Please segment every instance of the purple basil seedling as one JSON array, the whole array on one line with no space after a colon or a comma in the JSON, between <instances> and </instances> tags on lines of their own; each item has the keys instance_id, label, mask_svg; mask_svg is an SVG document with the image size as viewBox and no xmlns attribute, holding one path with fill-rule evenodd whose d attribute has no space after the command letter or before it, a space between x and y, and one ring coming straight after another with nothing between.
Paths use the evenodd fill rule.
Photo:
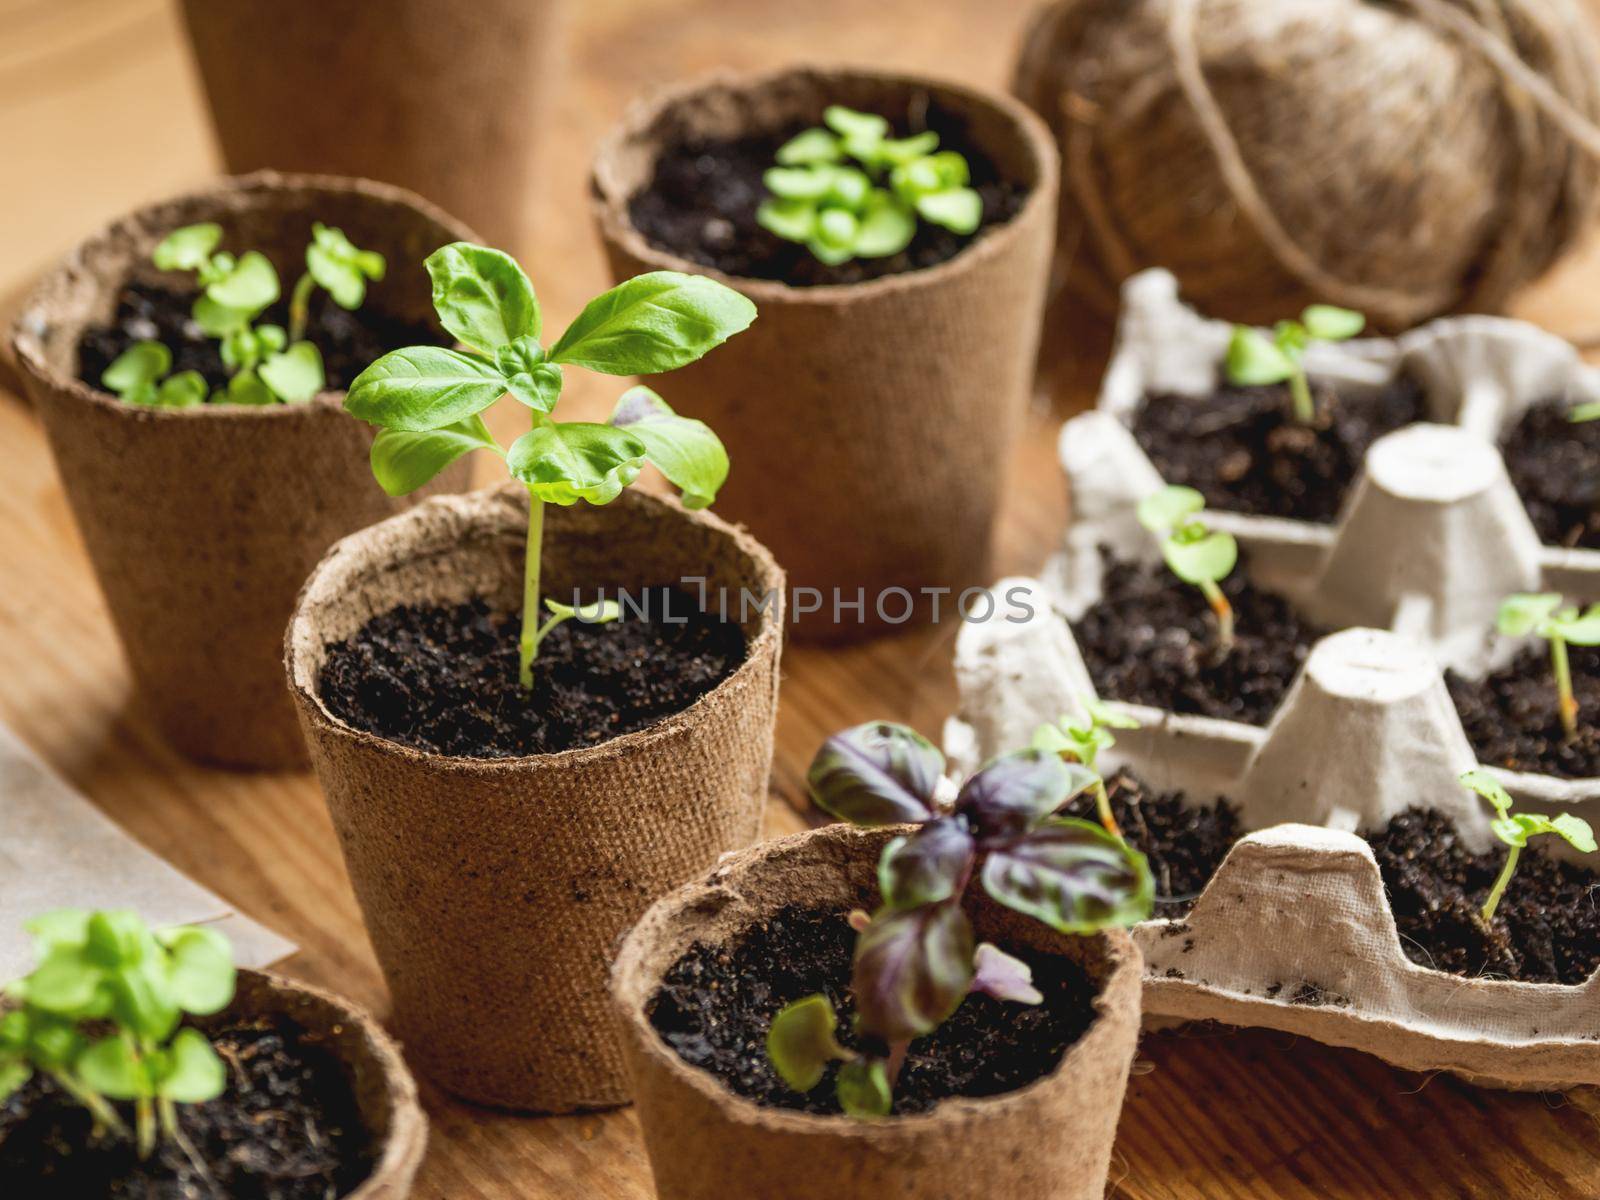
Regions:
<instances>
[{"instance_id":1,"label":"purple basil seedling","mask_svg":"<svg viewBox=\"0 0 1600 1200\"><path fill-rule=\"evenodd\" d=\"M1536 636L1548 641L1558 700L1558 711L1565 735L1569 741L1576 737L1579 706L1573 692L1567 644L1589 646L1600 645L1600 604L1591 605L1585 612L1574 606L1563 606L1561 595L1554 593L1511 595L1500 605L1496 624L1500 632L1509 636Z\"/></svg>"},{"instance_id":2,"label":"purple basil seedling","mask_svg":"<svg viewBox=\"0 0 1600 1200\"><path fill-rule=\"evenodd\" d=\"M1485 924L1491 921L1517 866L1521 852L1530 837L1541 835L1557 835L1582 853L1594 853L1597 846L1592 830L1586 821L1568 812L1551 817L1540 814L1512 812L1513 800L1500 783L1486 770L1478 768L1462 774L1461 782L1485 799L1495 808L1497 815L1490 825L1498 838L1509 847L1507 858L1481 910L1481 916Z\"/></svg>"},{"instance_id":3,"label":"purple basil seedling","mask_svg":"<svg viewBox=\"0 0 1600 1200\"><path fill-rule=\"evenodd\" d=\"M1152 912L1154 885L1144 856L1092 823L1057 815L1062 806L1099 779L1089 768L1045 751L1029 749L997 758L965 781L949 810L935 799L945 763L940 752L915 731L897 724L869 723L836 735L823 744L808 773L808 784L819 807L860 827L912 824L919 828L886 844L877 867L881 906L859 930L852 975L857 1031L871 1048L856 1052L838 1044L836 1014L825 996L808 996L785 1007L774 1019L768 1038L768 1056L784 1081L801 1092L818 1086L830 1061L842 1062L835 1084L841 1109L854 1117L881 1117L890 1113L894 1084L910 1043L939 1027L973 991L1028 1005L1042 1002L1027 965L991 944L978 944L961 900L975 878L993 900L1070 935L1135 924Z\"/></svg>"},{"instance_id":4,"label":"purple basil seedling","mask_svg":"<svg viewBox=\"0 0 1600 1200\"><path fill-rule=\"evenodd\" d=\"M1253 386L1288 382L1296 421L1309 425L1316 421L1315 405L1303 362L1305 350L1314 341L1342 341L1357 336L1365 328L1365 317L1358 312L1329 305L1311 305L1304 310L1300 321L1283 320L1276 323L1271 339L1251 326L1235 325L1225 361L1225 372L1229 381L1237 385Z\"/></svg>"}]
</instances>

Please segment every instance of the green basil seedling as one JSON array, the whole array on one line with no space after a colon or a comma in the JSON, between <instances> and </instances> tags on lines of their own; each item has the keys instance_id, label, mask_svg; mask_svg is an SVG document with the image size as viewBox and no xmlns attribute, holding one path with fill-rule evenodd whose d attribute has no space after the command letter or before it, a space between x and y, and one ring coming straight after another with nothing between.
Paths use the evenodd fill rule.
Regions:
<instances>
[{"instance_id":1,"label":"green basil seedling","mask_svg":"<svg viewBox=\"0 0 1600 1200\"><path fill-rule=\"evenodd\" d=\"M937 152L938 134L926 132L903 139L889 138L890 125L884 118L835 105L824 110L825 128L808 128L776 151L777 165L765 172L763 181L771 196L758 207L757 221L781 239L804 244L819 261L834 266L854 258L889 257L902 251L915 236L918 218L965 236L975 232L982 220L982 200L970 186L970 169L964 157L952 151Z\"/></svg>"},{"instance_id":2,"label":"green basil seedling","mask_svg":"<svg viewBox=\"0 0 1600 1200\"><path fill-rule=\"evenodd\" d=\"M1100 700L1091 697L1084 700L1086 718L1079 720L1063 715L1056 724L1041 724L1032 735L1031 748L1051 753L1094 771L1098 753L1116 744L1112 729L1140 729L1139 722ZM1111 809L1109 797L1103 778L1097 775L1094 786L1097 812L1105 829L1118 839L1122 836Z\"/></svg>"},{"instance_id":3,"label":"green basil seedling","mask_svg":"<svg viewBox=\"0 0 1600 1200\"><path fill-rule=\"evenodd\" d=\"M1497 815L1490 825L1498 838L1509 847L1507 858L1481 910L1482 919L1486 924L1491 920L1515 871L1521 852L1530 837L1541 835L1557 835L1582 853L1593 853L1598 849L1590 824L1575 815L1563 813L1551 818L1541 814L1513 813L1513 799L1489 771L1477 768L1464 773L1460 778L1461 782L1489 802L1495 808Z\"/></svg>"},{"instance_id":4,"label":"green basil seedling","mask_svg":"<svg viewBox=\"0 0 1600 1200\"><path fill-rule=\"evenodd\" d=\"M160 1136L179 1138L176 1104L203 1102L221 1094L225 1085L224 1067L204 1033L180 1025L183 1015L208 1015L221 1011L233 1000L235 972L228 940L212 929L184 927L153 931L133 912L61 910L43 915L26 925L35 940L37 964L32 973L5 989L14 1006L0 1020L0 1101L39 1071L87 1109L99 1131L133 1139L141 1159L150 1157ZM136 1118L132 1135L111 1102L132 1101Z\"/></svg>"},{"instance_id":5,"label":"green basil seedling","mask_svg":"<svg viewBox=\"0 0 1600 1200\"><path fill-rule=\"evenodd\" d=\"M811 764L807 780L815 803L834 817L865 827L911 823L919 828L886 844L877 867L882 906L860 929L851 973L857 1029L869 1048L853 1051L838 1044L836 1015L826 996L810 995L788 1005L774 1017L767 1041L768 1058L787 1085L803 1092L819 1085L830 1062L840 1061L835 1087L842 1111L860 1118L884 1117L892 1108L892 1090L911 1041L935 1030L975 990L1013 1003L1042 1003L1027 965L990 944L978 944L961 899L975 877L993 900L1071 935L1138 923L1152 912L1154 887L1145 857L1092 823L1057 815L1061 807L1097 781L1094 771L1035 748L997 758L965 781L948 813L935 800L945 763L940 752L912 729L891 723L869 723L830 737Z\"/></svg>"},{"instance_id":6,"label":"green basil seedling","mask_svg":"<svg viewBox=\"0 0 1600 1200\"><path fill-rule=\"evenodd\" d=\"M378 252L362 250L353 245L341 230L313 222L313 239L305 252L306 269L290 295L288 340L297 344L303 337L309 314L309 301L315 286L321 286L340 307L350 310L358 309L365 298L367 281L382 281L386 272L386 260Z\"/></svg>"},{"instance_id":7,"label":"green basil seedling","mask_svg":"<svg viewBox=\"0 0 1600 1200\"><path fill-rule=\"evenodd\" d=\"M712 502L729 469L721 440L702 422L679 416L653 390L635 386L621 396L607 424L554 421L566 364L612 375L654 374L688 365L753 322L756 307L740 293L704 277L663 271L637 276L593 299L548 350L540 343L541 311L529 278L512 258L496 249L458 242L437 250L426 260L435 308L443 325L466 349L419 346L393 351L374 362L351 384L344 406L354 415L381 428L370 453L374 476L391 496L412 492L466 453L484 448L504 457L510 476L527 486L530 502L525 561L520 659L520 684L531 691L539 642L557 622L576 614L593 621L616 619L612 608L573 610L551 604L552 619L540 625L540 571L544 505L607 504L633 481L648 461L681 490L686 508L702 508ZM503 450L480 415L507 392L530 410L532 428Z\"/></svg>"},{"instance_id":8,"label":"green basil seedling","mask_svg":"<svg viewBox=\"0 0 1600 1200\"><path fill-rule=\"evenodd\" d=\"M100 383L126 403L149 406L179 408L193 407L204 403L208 390L204 377L198 372L190 370L169 375L172 361L171 353L164 344L150 339L136 343L117 357L102 374Z\"/></svg>"},{"instance_id":9,"label":"green basil seedling","mask_svg":"<svg viewBox=\"0 0 1600 1200\"><path fill-rule=\"evenodd\" d=\"M1254 386L1288 382L1295 419L1303 424L1312 424L1316 419L1315 404L1303 363L1305 349L1314 341L1333 342L1347 340L1360 334L1365 326L1365 317L1358 312L1328 305L1311 305L1304 310L1300 321L1282 320L1276 324L1271 339L1253 327L1242 325L1234 326L1225 364L1226 377L1235 385Z\"/></svg>"},{"instance_id":10,"label":"green basil seedling","mask_svg":"<svg viewBox=\"0 0 1600 1200\"><path fill-rule=\"evenodd\" d=\"M1514 594L1501 603L1496 624L1500 632L1509 636L1536 636L1548 642L1558 698L1558 712L1567 740L1576 738L1579 706L1573 691L1567 645L1600 646L1600 604L1591 605L1585 612L1574 606L1563 606L1561 595L1553 593L1537 594Z\"/></svg>"},{"instance_id":11,"label":"green basil seedling","mask_svg":"<svg viewBox=\"0 0 1600 1200\"><path fill-rule=\"evenodd\" d=\"M1230 652L1234 638L1234 613L1219 584L1234 570L1238 558L1237 543L1231 534L1211 530L1201 519L1205 504L1203 496L1196 489L1180 486L1168 486L1139 502L1137 514L1141 524L1161 537L1164 560L1176 576L1200 589L1216 619L1218 637L1217 656L1222 657Z\"/></svg>"}]
</instances>

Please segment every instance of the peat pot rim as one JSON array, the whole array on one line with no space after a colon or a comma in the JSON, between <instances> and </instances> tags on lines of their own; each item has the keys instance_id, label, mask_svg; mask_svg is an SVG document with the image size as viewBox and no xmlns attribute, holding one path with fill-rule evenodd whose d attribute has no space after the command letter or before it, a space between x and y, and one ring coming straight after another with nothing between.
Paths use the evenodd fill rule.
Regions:
<instances>
[{"instance_id":1,"label":"peat pot rim","mask_svg":"<svg viewBox=\"0 0 1600 1200\"><path fill-rule=\"evenodd\" d=\"M741 901L737 878L816 840L855 845L875 859L885 841L910 827L897 826L863 829L839 823L761 843L726 858L710 876L692 883L657 901L622 938L612 965L609 990L616 1019L630 1029L629 1039L679 1086L689 1088L728 1122L784 1134L821 1134L858 1143L877 1143L889 1138L937 1132L944 1125L959 1130L967 1117L1002 1118L1014 1109L1025 1117L1030 1096L1072 1072L1076 1063L1091 1055L1099 1043L1116 1035L1111 1018L1119 993L1127 993L1137 1011L1142 983L1142 957L1128 930L1110 929L1082 939L1101 943L1107 968L1096 990L1093 1022L1064 1053L1055 1068L1024 1086L991 1097L947 1097L930 1111L866 1122L839 1114L822 1115L760 1105L728 1089L710 1073L689 1065L661 1038L644 1013L665 972L685 946L678 948L674 927L699 912L715 912Z\"/></svg>"},{"instance_id":2,"label":"peat pot rim","mask_svg":"<svg viewBox=\"0 0 1600 1200\"><path fill-rule=\"evenodd\" d=\"M1046 124L1031 110L1010 95L920 73L860 65L800 63L765 71L744 73L721 67L689 81L660 89L633 102L602 140L592 162L590 181L591 204L602 235L653 270L670 270L709 277L739 290L758 304L834 304L937 285L1002 253L1008 240L1030 226L1039 209L1049 208L1052 223L1059 178L1059 152ZM630 145L653 143L657 128L678 106L710 95L740 97L791 82L826 95L831 81L886 85L926 91L943 98L953 109L982 112L1012 126L1025 153L1028 192L1021 207L1006 221L981 232L952 258L936 265L855 283L795 286L782 281L736 276L656 247L634 227L627 205L638 184L626 179L625 161Z\"/></svg>"},{"instance_id":3,"label":"peat pot rim","mask_svg":"<svg viewBox=\"0 0 1600 1200\"><path fill-rule=\"evenodd\" d=\"M434 224L447 239L477 241L477 235L431 202L405 188L361 178L264 170L244 175L223 177L201 188L188 190L130 211L78 243L36 284L11 328L11 343L17 362L41 393L95 407L139 424L201 419L243 422L286 420L312 412L342 409L343 389L330 389L301 404L244 405L208 402L185 410L131 404L58 368L43 344L45 331L61 321L75 326L77 335L89 324L88 298L108 290L91 263L114 264L119 269L118 288L144 260L134 249L153 244L156 235L204 218L206 208L219 214L275 207L305 209L308 220L317 218L315 196L329 194L366 199L377 206L411 210L418 222ZM65 306L66 311L57 322L53 315Z\"/></svg>"},{"instance_id":4,"label":"peat pot rim","mask_svg":"<svg viewBox=\"0 0 1600 1200\"><path fill-rule=\"evenodd\" d=\"M529 768L568 772L604 759L642 752L697 722L707 702L725 691L745 685L769 656L775 659L781 646L785 576L769 552L741 526L731 525L705 510L686 510L676 497L630 488L597 512L631 505L655 510L657 518L700 524L728 541L770 592L781 598L772 611L758 605L752 632L746 632L746 654L737 669L692 704L643 729L592 745L551 753L495 758L429 753L354 727L331 712L323 701L313 665L322 648L319 631L312 628L311 607L328 602L358 575L369 579L375 572L344 561L358 556L366 540L379 531L403 537L421 535L434 512L457 507L465 518L492 536L498 527L524 538L526 525L526 489L513 482L456 495L437 496L333 544L302 586L286 631L284 651L288 684L307 729L308 742L326 736L439 773L474 775L528 772ZM443 561L447 550L429 555ZM386 555L382 566L397 561Z\"/></svg>"}]
</instances>

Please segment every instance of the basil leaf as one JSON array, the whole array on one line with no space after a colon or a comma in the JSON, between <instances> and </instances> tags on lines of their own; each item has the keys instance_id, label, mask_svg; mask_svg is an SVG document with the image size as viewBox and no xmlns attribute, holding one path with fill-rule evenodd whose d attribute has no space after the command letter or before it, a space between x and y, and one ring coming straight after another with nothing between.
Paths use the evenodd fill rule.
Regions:
<instances>
[{"instance_id":1,"label":"basil leaf","mask_svg":"<svg viewBox=\"0 0 1600 1200\"><path fill-rule=\"evenodd\" d=\"M928 821L935 815L934 798L944 765L943 755L916 731L899 724L876 722L860 725L829 737L812 761L806 778L813 800L829 814L857 825L869 826Z\"/></svg>"},{"instance_id":2,"label":"basil leaf","mask_svg":"<svg viewBox=\"0 0 1600 1200\"><path fill-rule=\"evenodd\" d=\"M464 242L446 245L427 257L425 265L432 282L432 302L444 327L463 344L490 353L524 335L537 338L541 331L541 315L531 282L516 261L499 250Z\"/></svg>"},{"instance_id":3,"label":"basil leaf","mask_svg":"<svg viewBox=\"0 0 1600 1200\"><path fill-rule=\"evenodd\" d=\"M701 420L678 416L658 394L645 386L636 386L623 393L611 415L610 424L633 434L645 447L649 459L683 495L684 507L691 509L704 508L713 501L729 472L729 459L725 448L715 433Z\"/></svg>"},{"instance_id":4,"label":"basil leaf","mask_svg":"<svg viewBox=\"0 0 1600 1200\"><path fill-rule=\"evenodd\" d=\"M955 812L967 818L981 839L1020 835L1060 808L1071 796L1092 785L1098 778L1095 773L1077 764L1066 764L1059 756L1040 749L1028 749L996 758L966 780L957 796Z\"/></svg>"},{"instance_id":5,"label":"basil leaf","mask_svg":"<svg viewBox=\"0 0 1600 1200\"><path fill-rule=\"evenodd\" d=\"M131 1100L149 1097L154 1090L142 1063L126 1036L119 1033L105 1037L91 1044L78 1059L75 1072L87 1087L111 1099Z\"/></svg>"},{"instance_id":6,"label":"basil leaf","mask_svg":"<svg viewBox=\"0 0 1600 1200\"><path fill-rule=\"evenodd\" d=\"M757 314L754 304L738 292L708 278L660 270L635 277L593 299L575 319L548 354L549 359L615 375L648 374L671 370L693 362L734 334L748 327Z\"/></svg>"},{"instance_id":7,"label":"basil leaf","mask_svg":"<svg viewBox=\"0 0 1600 1200\"><path fill-rule=\"evenodd\" d=\"M117 356L101 375L101 384L119 394L130 391L142 385L152 383L164 376L171 367L172 355L166 346L158 341L147 340L137 342Z\"/></svg>"},{"instance_id":8,"label":"basil leaf","mask_svg":"<svg viewBox=\"0 0 1600 1200\"><path fill-rule=\"evenodd\" d=\"M236 975L230 944L224 936L211 929L184 927L165 933L162 938L168 952L171 994L174 1001L185 1013L207 1015L224 1010L234 997Z\"/></svg>"},{"instance_id":9,"label":"basil leaf","mask_svg":"<svg viewBox=\"0 0 1600 1200\"><path fill-rule=\"evenodd\" d=\"M790 1088L801 1093L808 1092L821 1081L828 1063L846 1055L836 1040L837 1016L827 996L816 994L789 1003L773 1018L766 1040L767 1055L779 1075Z\"/></svg>"},{"instance_id":10,"label":"basil leaf","mask_svg":"<svg viewBox=\"0 0 1600 1200\"><path fill-rule=\"evenodd\" d=\"M160 270L197 270L208 262L210 256L220 242L222 234L220 225L213 223L200 223L175 229L158 243L152 253L152 262Z\"/></svg>"},{"instance_id":11,"label":"basil leaf","mask_svg":"<svg viewBox=\"0 0 1600 1200\"><path fill-rule=\"evenodd\" d=\"M193 1028L185 1028L178 1031L164 1057L160 1077L152 1081L157 1094L169 1100L181 1103L200 1103L219 1097L225 1089L226 1075L222 1061L204 1034Z\"/></svg>"},{"instance_id":12,"label":"basil leaf","mask_svg":"<svg viewBox=\"0 0 1600 1200\"><path fill-rule=\"evenodd\" d=\"M1302 312L1302 324L1310 337L1325 341L1342 341L1355 337L1364 330L1366 322L1364 315L1356 311L1325 304L1312 304Z\"/></svg>"},{"instance_id":13,"label":"basil leaf","mask_svg":"<svg viewBox=\"0 0 1600 1200\"><path fill-rule=\"evenodd\" d=\"M497 366L478 357L439 347L416 346L392 352L375 361L352 382L344 407L356 417L387 428L411 431L427 431L451 425L490 407L508 388Z\"/></svg>"},{"instance_id":14,"label":"basil leaf","mask_svg":"<svg viewBox=\"0 0 1600 1200\"><path fill-rule=\"evenodd\" d=\"M192 316L203 333L215 338L220 338L237 332L247 325L254 314L249 310L228 307L218 303L206 294L197 298L192 308Z\"/></svg>"},{"instance_id":15,"label":"basil leaf","mask_svg":"<svg viewBox=\"0 0 1600 1200\"><path fill-rule=\"evenodd\" d=\"M1112 926L1129 926L1148 917L1153 908L1153 882L1144 856L1096 825L1078 819L1054 817L1006 843L990 848L982 872L983 887L996 901L1039 920L1064 933L1088 933Z\"/></svg>"},{"instance_id":16,"label":"basil leaf","mask_svg":"<svg viewBox=\"0 0 1600 1200\"><path fill-rule=\"evenodd\" d=\"M475 414L451 425L428 431L381 430L374 440L369 456L374 477L388 495L397 496L408 494L428 483L447 467L466 454L479 449L500 450L498 445L480 415Z\"/></svg>"},{"instance_id":17,"label":"basil leaf","mask_svg":"<svg viewBox=\"0 0 1600 1200\"><path fill-rule=\"evenodd\" d=\"M999 1000L1034 1005L1042 1004L1044 996L1034 985L1031 968L1027 963L1006 953L991 943L981 943L977 948L974 957L975 975L971 985L971 992L987 994Z\"/></svg>"},{"instance_id":18,"label":"basil leaf","mask_svg":"<svg viewBox=\"0 0 1600 1200\"><path fill-rule=\"evenodd\" d=\"M778 149L775 154L776 161L783 166L794 166L838 162L844 155L837 136L825 129L811 128L797 135Z\"/></svg>"},{"instance_id":19,"label":"basil leaf","mask_svg":"<svg viewBox=\"0 0 1600 1200\"><path fill-rule=\"evenodd\" d=\"M259 377L279 398L289 403L306 403L323 389L325 381L324 369L320 353L313 343L302 341L289 346L286 350L269 355L256 370Z\"/></svg>"},{"instance_id":20,"label":"basil leaf","mask_svg":"<svg viewBox=\"0 0 1600 1200\"><path fill-rule=\"evenodd\" d=\"M208 387L204 378L198 371L188 370L169 377L160 384L155 402L164 407L181 408L195 407L204 404L208 391Z\"/></svg>"},{"instance_id":21,"label":"basil leaf","mask_svg":"<svg viewBox=\"0 0 1600 1200\"><path fill-rule=\"evenodd\" d=\"M892 1042L910 1041L932 1031L952 1015L967 993L973 978L974 935L969 921L957 903L949 901L935 905L879 912L858 938L851 983L862 1031Z\"/></svg>"},{"instance_id":22,"label":"basil leaf","mask_svg":"<svg viewBox=\"0 0 1600 1200\"><path fill-rule=\"evenodd\" d=\"M842 1110L848 1116L858 1119L874 1119L888 1116L892 1107L892 1094L885 1061L874 1058L851 1058L842 1065L836 1080L836 1095Z\"/></svg>"},{"instance_id":23,"label":"basil leaf","mask_svg":"<svg viewBox=\"0 0 1600 1200\"><path fill-rule=\"evenodd\" d=\"M563 385L562 368L545 360L543 351L534 337L524 335L496 351L496 363L506 380L508 390L515 399L538 412L549 414L558 402Z\"/></svg>"},{"instance_id":24,"label":"basil leaf","mask_svg":"<svg viewBox=\"0 0 1600 1200\"><path fill-rule=\"evenodd\" d=\"M1284 382L1296 373L1298 367L1286 352L1256 329L1245 326L1235 326L1226 355L1225 372L1229 381L1240 386L1258 386Z\"/></svg>"},{"instance_id":25,"label":"basil leaf","mask_svg":"<svg viewBox=\"0 0 1600 1200\"><path fill-rule=\"evenodd\" d=\"M960 819L948 817L929 822L911 836L895 838L885 846L879 862L878 877L884 904L891 909L905 909L948 900L960 891L976 852L976 844Z\"/></svg>"},{"instance_id":26,"label":"basil leaf","mask_svg":"<svg viewBox=\"0 0 1600 1200\"><path fill-rule=\"evenodd\" d=\"M250 314L258 313L280 297L280 288L278 276L270 261L261 252L251 251L242 256L226 276L206 287L205 296L217 305Z\"/></svg>"},{"instance_id":27,"label":"basil leaf","mask_svg":"<svg viewBox=\"0 0 1600 1200\"><path fill-rule=\"evenodd\" d=\"M961 235L971 234L980 226L982 215L982 202L977 192L965 187L954 187L919 196L914 203L918 212L925 220Z\"/></svg>"},{"instance_id":28,"label":"basil leaf","mask_svg":"<svg viewBox=\"0 0 1600 1200\"><path fill-rule=\"evenodd\" d=\"M250 406L266 406L276 403L276 398L266 384L261 381L253 370L246 370L234 375L229 381L226 393L226 403Z\"/></svg>"},{"instance_id":29,"label":"basil leaf","mask_svg":"<svg viewBox=\"0 0 1600 1200\"><path fill-rule=\"evenodd\" d=\"M638 438L608 425L581 422L559 423L546 421L518 438L508 452L508 467L512 476L527 485L535 498L565 506L582 499L592 504L607 504L637 477L645 459L645 448Z\"/></svg>"}]
</instances>

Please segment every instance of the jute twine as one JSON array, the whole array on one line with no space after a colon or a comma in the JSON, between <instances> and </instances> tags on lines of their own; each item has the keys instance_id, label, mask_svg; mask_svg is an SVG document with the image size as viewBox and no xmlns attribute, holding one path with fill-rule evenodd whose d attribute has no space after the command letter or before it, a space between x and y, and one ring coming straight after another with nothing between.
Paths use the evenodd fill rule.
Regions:
<instances>
[{"instance_id":1,"label":"jute twine","mask_svg":"<svg viewBox=\"0 0 1600 1200\"><path fill-rule=\"evenodd\" d=\"M1113 309L1119 280L1148 265L1167 265L1201 307L1235 319L1270 320L1314 299L1359 308L1386 326L1406 326L1450 310L1499 310L1513 291L1551 265L1585 229L1600 193L1600 51L1575 0L1273 0L1062 0L1039 15L1024 44L1015 89L1050 120L1063 148L1067 176L1060 247L1066 287L1100 309Z\"/></svg>"}]
</instances>

